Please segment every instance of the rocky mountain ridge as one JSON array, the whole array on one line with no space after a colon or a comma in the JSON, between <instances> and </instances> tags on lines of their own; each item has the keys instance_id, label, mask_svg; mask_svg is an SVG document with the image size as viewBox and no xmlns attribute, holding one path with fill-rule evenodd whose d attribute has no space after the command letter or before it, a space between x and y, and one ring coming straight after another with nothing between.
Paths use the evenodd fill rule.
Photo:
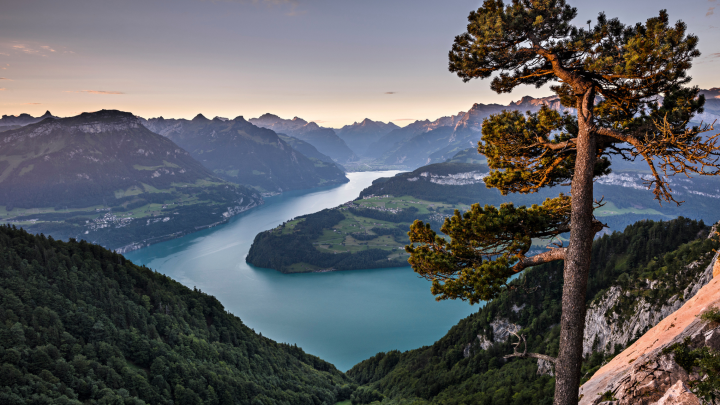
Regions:
<instances>
[{"instance_id":1,"label":"rocky mountain ridge","mask_svg":"<svg viewBox=\"0 0 720 405\"><path fill-rule=\"evenodd\" d=\"M298 138L311 144L322 153L331 157L337 162L341 164L357 160L357 156L353 152L341 138L339 138L333 129L321 127L316 122L308 122L296 116L290 120L281 118L276 115L267 113L257 118L247 120L251 123L259 127L270 129L276 132Z\"/></svg>"},{"instance_id":2,"label":"rocky mountain ridge","mask_svg":"<svg viewBox=\"0 0 720 405\"><path fill-rule=\"evenodd\" d=\"M37 117L33 117L29 114L23 113L17 116L9 115L3 115L0 119L0 131L4 130L8 128L19 128L19 127L39 122L47 118L59 118L52 115L50 111L46 111L42 116Z\"/></svg>"},{"instance_id":3,"label":"rocky mountain ridge","mask_svg":"<svg viewBox=\"0 0 720 405\"><path fill-rule=\"evenodd\" d=\"M211 121L200 114L191 120L154 118L142 121L145 126L171 140L186 149L196 159L218 176L228 181L252 186L264 193L278 193L283 191L344 183L348 181L342 168L335 164L309 144L299 139L279 135L272 130L256 126L239 116L231 120L217 117ZM290 145L291 143L306 151L310 157L298 151Z\"/></svg>"},{"instance_id":4,"label":"rocky mountain ridge","mask_svg":"<svg viewBox=\"0 0 720 405\"><path fill-rule=\"evenodd\" d=\"M354 123L335 130L338 136L346 142L348 146L354 151L357 156L364 157L370 154L369 149L371 145L379 140L383 136L400 127L391 122L386 123L379 121L373 121L367 118L362 121Z\"/></svg>"},{"instance_id":5,"label":"rocky mountain ridge","mask_svg":"<svg viewBox=\"0 0 720 405\"><path fill-rule=\"evenodd\" d=\"M0 133L0 219L31 231L49 234L58 239L81 238L123 252L179 236L227 221L229 217L263 203L258 191L223 181L190 156L188 152L170 140L149 130L133 114L111 110L103 110L95 113L84 113L75 117L50 119Z\"/></svg>"},{"instance_id":6,"label":"rocky mountain ridge","mask_svg":"<svg viewBox=\"0 0 720 405\"><path fill-rule=\"evenodd\" d=\"M416 121L406 127L394 130L373 144L371 148L380 161L386 164L400 164L413 168L428 164L441 162L451 158L454 154L463 149L476 146L481 137L481 128L483 120L491 115L499 113L505 110L519 110L525 112L537 112L544 105L562 112L574 113L574 109L569 109L562 106L557 96L534 98L530 96L526 96L516 102L512 102L507 105L475 103L467 112L460 112L456 115L443 117L433 121L428 120Z\"/></svg>"}]
</instances>

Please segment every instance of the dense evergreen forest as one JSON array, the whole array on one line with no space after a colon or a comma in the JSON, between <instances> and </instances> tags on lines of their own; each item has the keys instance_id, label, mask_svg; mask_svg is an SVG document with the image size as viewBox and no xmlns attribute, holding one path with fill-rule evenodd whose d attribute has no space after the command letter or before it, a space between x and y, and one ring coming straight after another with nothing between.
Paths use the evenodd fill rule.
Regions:
<instances>
[{"instance_id":1,"label":"dense evergreen forest","mask_svg":"<svg viewBox=\"0 0 720 405\"><path fill-rule=\"evenodd\" d=\"M213 404L277 404L328 405L349 398L354 384L332 365L291 345L277 343L256 333L231 314L212 296L186 287L165 276L125 260L121 255L83 241L62 242L42 235L34 236L14 227L1 226L0 234L0 404L174 404L178 405Z\"/></svg>"},{"instance_id":2,"label":"dense evergreen forest","mask_svg":"<svg viewBox=\"0 0 720 405\"><path fill-rule=\"evenodd\" d=\"M504 360L503 356L513 352L511 342L498 342L484 351L478 344L479 336L492 341L493 328L490 323L503 318L521 326L520 333L527 336L527 351L557 356L562 286L562 261L527 269L524 275L510 283L511 288L478 312L462 320L435 344L402 353L395 351L381 353L356 365L347 374L362 385L352 396L353 404L361 404L383 399L385 403L412 403L510 405L551 404L554 390L554 380L550 375L537 375L537 359L518 359ZM703 262L694 270L701 273L712 258L712 251L720 246L716 240L707 239L708 229L704 223L682 218L666 222L642 221L627 227L625 231L603 236L594 242L592 264L587 297L589 303L613 285L620 285L630 291L630 297L613 310L622 315L633 307L634 297L643 296L655 300L664 300L682 291L694 274L684 274L680 270L695 260ZM603 362L623 348L599 348L587 358L583 366L584 381L590 378ZM648 280L666 281L675 287L661 291L645 288Z\"/></svg>"}]
</instances>

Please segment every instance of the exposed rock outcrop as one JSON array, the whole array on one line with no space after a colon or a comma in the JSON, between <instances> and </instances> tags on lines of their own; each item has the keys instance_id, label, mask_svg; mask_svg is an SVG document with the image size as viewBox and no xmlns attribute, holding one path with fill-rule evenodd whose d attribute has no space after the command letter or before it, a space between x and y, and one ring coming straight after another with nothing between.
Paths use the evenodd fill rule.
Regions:
<instances>
[{"instance_id":1,"label":"exposed rock outcrop","mask_svg":"<svg viewBox=\"0 0 720 405\"><path fill-rule=\"evenodd\" d=\"M686 384L679 380L676 384L675 383L655 405L701 405L701 403L697 397L691 392Z\"/></svg>"},{"instance_id":2,"label":"exposed rock outcrop","mask_svg":"<svg viewBox=\"0 0 720 405\"><path fill-rule=\"evenodd\" d=\"M492 330L492 340L482 335L477 335L480 349L487 350L495 343L500 342L506 342L511 334L517 332L521 329L520 325L515 324L504 318L500 318L491 322ZM471 350L473 346L473 342L469 342L465 347L463 352L465 359L471 355Z\"/></svg>"},{"instance_id":3,"label":"exposed rock outcrop","mask_svg":"<svg viewBox=\"0 0 720 405\"><path fill-rule=\"evenodd\" d=\"M618 286L613 286L601 297L593 302L589 307L586 314L583 348L583 355L588 355L595 350L610 353L617 344L624 347L633 339L637 337L677 310L686 302L695 296L699 290L713 279L714 267L718 267L717 253L712 262L702 272L700 267L701 261L696 261L686 266L684 271L698 273L685 288L682 295L675 295L666 302L662 303L651 303L644 297L640 297L636 304L634 313L629 319L622 319L610 310L619 302L622 295L628 293ZM664 288L656 281L647 281L648 288Z\"/></svg>"},{"instance_id":4,"label":"exposed rock outcrop","mask_svg":"<svg viewBox=\"0 0 720 405\"><path fill-rule=\"evenodd\" d=\"M716 350L720 349L720 329L700 319L698 315L713 307L720 307L720 278L715 278L703 287L680 308L657 324L634 343L604 366L588 381L580 389L580 405L597 405L601 403L603 394L609 393L618 400L611 402L617 405L692 404L693 396L680 381L684 384L699 376L689 374L674 361L673 353L663 355L663 349L689 338L693 347L708 346ZM709 269L713 269L714 263L710 263ZM685 402L676 402L682 398Z\"/></svg>"},{"instance_id":5,"label":"exposed rock outcrop","mask_svg":"<svg viewBox=\"0 0 720 405\"><path fill-rule=\"evenodd\" d=\"M554 365L550 362L543 359L538 359L538 367L537 374L540 375L545 375L554 376Z\"/></svg>"}]
</instances>

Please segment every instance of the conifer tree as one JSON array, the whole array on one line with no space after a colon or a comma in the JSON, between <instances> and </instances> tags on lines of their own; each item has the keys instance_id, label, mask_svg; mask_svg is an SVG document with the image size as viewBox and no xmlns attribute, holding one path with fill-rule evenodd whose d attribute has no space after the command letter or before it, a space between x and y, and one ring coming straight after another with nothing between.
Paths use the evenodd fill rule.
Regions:
<instances>
[{"instance_id":1,"label":"conifer tree","mask_svg":"<svg viewBox=\"0 0 720 405\"><path fill-rule=\"evenodd\" d=\"M691 79L687 74L693 59L699 56L697 37L686 33L686 25L680 21L671 26L666 10L642 24L626 25L601 13L594 24L588 20L588 28L571 25L578 12L563 0L514 0L506 5L500 0L486 0L480 9L469 14L467 32L456 37L449 58L449 69L465 81L491 78L491 89L499 93L510 92L519 85L550 86L570 113L563 114L545 107L536 113L503 112L484 120L478 151L486 156L491 172L485 180L486 186L508 193L532 193L544 187L570 184L570 194L547 200L540 205L520 208L508 203L497 207L473 205L469 211L446 219L441 231L449 236L447 240L436 235L428 225L416 220L410 231L409 261L417 273L433 282L432 293L439 299L490 300L506 287L508 278L530 266L564 259L564 270L560 346L555 365L556 376L555 405L577 405L581 368L587 285L593 238L604 226L592 213L600 203L593 198L593 178L610 173L611 158L645 161L653 174L646 179L657 200L676 202L667 177L677 174L718 175L720 151L717 136L706 136L713 126L689 124L695 115L703 111L704 99L697 88L687 86ZM526 257L534 238L554 238L569 231L568 246L556 242L544 253ZM515 353L515 355L548 358L541 354Z\"/></svg>"}]
</instances>

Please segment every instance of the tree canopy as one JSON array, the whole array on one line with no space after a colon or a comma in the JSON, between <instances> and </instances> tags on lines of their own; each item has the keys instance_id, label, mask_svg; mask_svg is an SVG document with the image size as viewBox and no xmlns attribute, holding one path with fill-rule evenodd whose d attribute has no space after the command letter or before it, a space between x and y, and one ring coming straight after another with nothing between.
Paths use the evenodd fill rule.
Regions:
<instances>
[{"instance_id":1,"label":"tree canopy","mask_svg":"<svg viewBox=\"0 0 720 405\"><path fill-rule=\"evenodd\" d=\"M691 61L700 55L697 36L686 33L686 24L679 22L672 26L664 9L643 24L627 25L600 13L594 25L588 20L588 28L571 25L578 12L563 0L514 0L507 4L500 0L486 0L478 10L469 13L467 31L457 37L449 54L449 69L465 81L491 78L491 88L498 93L509 92L521 85L544 86L548 84L566 110L563 114L545 107L537 113L503 112L484 120L478 152L486 155L491 172L484 182L504 193L536 193L540 188L570 183L571 197L562 195L530 209L506 204L496 208L475 206L467 213L456 212L441 228L451 239L447 242L418 221L412 225L409 235L413 245L407 247L412 266L419 274L433 281L432 291L438 298L487 299L497 296L509 277L529 266L565 259L560 345L557 363L556 405L577 404L587 283L591 261L591 247L594 236L603 226L592 213L600 203L593 199L593 179L609 173L612 158L645 160L652 174L646 181L658 201L675 201L667 177L679 174L717 175L720 171L718 135L703 136L713 125L690 123L692 118L703 111L704 100L697 87L689 87ZM568 245L554 244L545 252L527 258L532 238L552 238L569 231Z\"/></svg>"}]
</instances>

